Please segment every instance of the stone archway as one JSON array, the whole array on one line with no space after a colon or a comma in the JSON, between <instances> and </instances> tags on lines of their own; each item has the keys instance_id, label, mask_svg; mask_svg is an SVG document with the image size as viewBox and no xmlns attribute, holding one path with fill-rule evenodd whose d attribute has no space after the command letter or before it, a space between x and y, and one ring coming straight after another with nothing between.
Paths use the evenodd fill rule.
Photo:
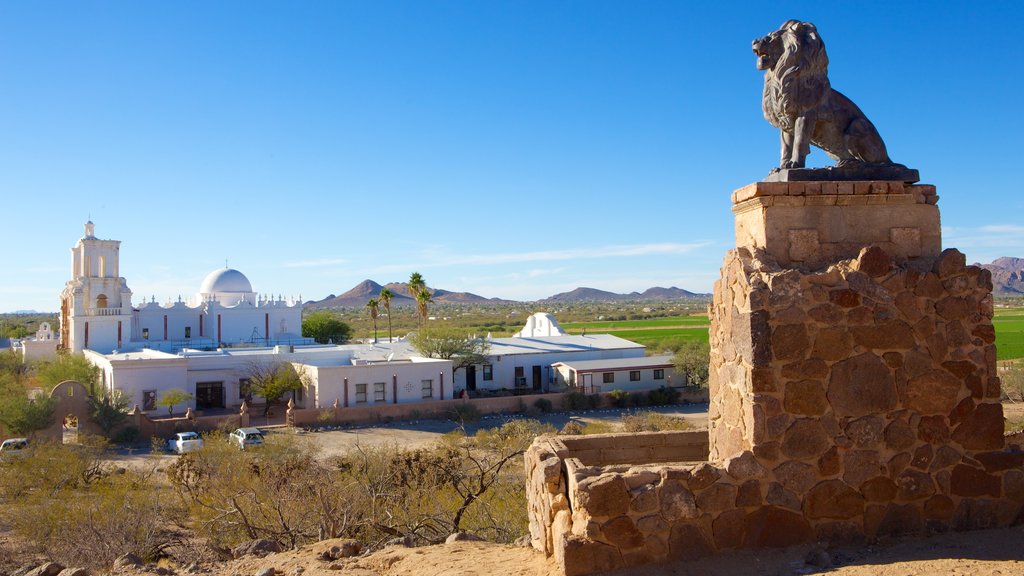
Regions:
<instances>
[{"instance_id":1,"label":"stone archway","mask_svg":"<svg viewBox=\"0 0 1024 576\"><path fill-rule=\"evenodd\" d=\"M54 387L49 396L56 400L53 415L53 424L47 428L39 431L34 435L40 440L45 440L57 442L63 442L65 427L66 423L75 422L78 435L85 434L95 435L102 434L102 430L89 419L89 390L80 382L68 380L61 383Z\"/></svg>"}]
</instances>

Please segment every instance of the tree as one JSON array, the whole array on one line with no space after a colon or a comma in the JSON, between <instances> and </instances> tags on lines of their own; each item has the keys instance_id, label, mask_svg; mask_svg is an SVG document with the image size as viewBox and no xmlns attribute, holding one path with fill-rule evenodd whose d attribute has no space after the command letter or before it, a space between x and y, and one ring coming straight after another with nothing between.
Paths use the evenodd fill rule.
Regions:
<instances>
[{"instance_id":1,"label":"tree","mask_svg":"<svg viewBox=\"0 0 1024 576\"><path fill-rule=\"evenodd\" d=\"M21 436L29 436L35 431L47 428L53 424L53 414L56 407L57 401L48 395L40 395L35 398L30 398L23 392L12 391L0 396L0 422L10 434Z\"/></svg>"},{"instance_id":2,"label":"tree","mask_svg":"<svg viewBox=\"0 0 1024 576\"><path fill-rule=\"evenodd\" d=\"M690 341L685 343L678 349L673 357L672 362L677 374L685 375L688 385L701 387L706 386L709 374L709 346L708 342Z\"/></svg>"},{"instance_id":3,"label":"tree","mask_svg":"<svg viewBox=\"0 0 1024 576\"><path fill-rule=\"evenodd\" d=\"M428 305L432 300L431 295L421 274L417 272L413 272L410 276L408 284L411 296L416 302L419 315L422 323L427 319L428 313Z\"/></svg>"},{"instance_id":4,"label":"tree","mask_svg":"<svg viewBox=\"0 0 1024 576\"><path fill-rule=\"evenodd\" d=\"M95 394L98 383L99 384L101 372L100 368L90 363L82 353L67 354L63 353L57 356L55 360L40 363L35 370L38 381L46 390L50 390L62 382L70 380L81 382L88 390L90 394Z\"/></svg>"},{"instance_id":5,"label":"tree","mask_svg":"<svg viewBox=\"0 0 1024 576\"><path fill-rule=\"evenodd\" d=\"M263 397L266 401L264 412L265 416L269 414L271 406L275 404L288 392L296 391L306 388L309 379L305 373L296 369L291 363L285 362L270 363L260 362L253 362L248 369L248 377L250 381L251 391L256 395Z\"/></svg>"},{"instance_id":6,"label":"tree","mask_svg":"<svg viewBox=\"0 0 1024 576\"><path fill-rule=\"evenodd\" d=\"M14 349L10 349L0 352L0 379L13 385L20 389L24 388L28 377L29 367L24 361L21 355L14 351Z\"/></svg>"},{"instance_id":7,"label":"tree","mask_svg":"<svg viewBox=\"0 0 1024 576\"><path fill-rule=\"evenodd\" d=\"M173 409L175 405L182 404L192 401L193 396L183 390L175 388L167 391L157 400L157 406L167 407L169 415L173 415Z\"/></svg>"},{"instance_id":8,"label":"tree","mask_svg":"<svg viewBox=\"0 0 1024 576\"><path fill-rule=\"evenodd\" d=\"M379 301L382 303L388 318L388 326L389 342L393 341L392 331L391 310L390 306L392 298L394 297L394 293L386 287L382 287L379 297Z\"/></svg>"},{"instance_id":9,"label":"tree","mask_svg":"<svg viewBox=\"0 0 1024 576\"><path fill-rule=\"evenodd\" d=\"M115 392L92 395L88 398L89 408L89 417L91 421L98 425L105 435L109 436L111 432L125 421L128 415L128 398L116 390Z\"/></svg>"},{"instance_id":10,"label":"tree","mask_svg":"<svg viewBox=\"0 0 1024 576\"><path fill-rule=\"evenodd\" d=\"M426 289L426 285L422 275L418 272L413 272L410 276L408 283L409 292L411 297L415 298L418 293Z\"/></svg>"},{"instance_id":11,"label":"tree","mask_svg":"<svg viewBox=\"0 0 1024 576\"><path fill-rule=\"evenodd\" d=\"M341 344L348 340L352 334L352 328L332 313L327 311L317 311L306 316L302 322L302 336L314 339L317 343L324 344L332 343Z\"/></svg>"},{"instance_id":12,"label":"tree","mask_svg":"<svg viewBox=\"0 0 1024 576\"><path fill-rule=\"evenodd\" d=\"M378 299L374 298L370 298L366 303L366 307L369 309L369 313L373 321L374 331L374 343L378 342L377 341L377 319L379 315L379 303Z\"/></svg>"},{"instance_id":13,"label":"tree","mask_svg":"<svg viewBox=\"0 0 1024 576\"><path fill-rule=\"evenodd\" d=\"M447 324L430 324L422 326L411 338L410 342L415 349L425 356L429 357L449 360L453 361L453 379L455 371L469 366L488 363L488 353L491 345L487 340L473 337L463 330Z\"/></svg>"},{"instance_id":14,"label":"tree","mask_svg":"<svg viewBox=\"0 0 1024 576\"><path fill-rule=\"evenodd\" d=\"M432 301L432 296L427 290L423 290L416 294L417 307L421 321L421 323L427 320L429 311L428 306Z\"/></svg>"}]
</instances>

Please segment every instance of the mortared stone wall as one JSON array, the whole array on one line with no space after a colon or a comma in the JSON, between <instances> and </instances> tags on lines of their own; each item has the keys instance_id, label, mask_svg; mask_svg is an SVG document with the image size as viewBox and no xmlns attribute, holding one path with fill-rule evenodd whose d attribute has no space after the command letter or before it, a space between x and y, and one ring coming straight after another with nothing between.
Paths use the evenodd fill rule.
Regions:
<instances>
[{"instance_id":1,"label":"mortared stone wall","mask_svg":"<svg viewBox=\"0 0 1024 576\"><path fill-rule=\"evenodd\" d=\"M1005 444L992 319L991 279L987 270L967 265L957 250L920 249L920 243L868 243L853 253L841 234L829 229L818 236L835 242L827 255L799 247L808 260L779 262L769 247L788 252L787 242L805 240L788 225L806 228L809 220L776 215L761 203L764 226L727 254L711 307L710 402L707 458L640 449L656 440L629 435L602 438L615 462L602 462L599 453L549 437L537 439L526 455L533 546L555 557L566 575L591 574L628 566L688 559L738 548L776 547L815 541L833 544L867 542L884 536L1008 526L1024 519L1024 451ZM890 235L890 240L939 237L934 188L898 184L883 188L853 185L852 189L907 195L920 200L917 220L905 211L893 219L885 199L859 204L856 220L873 219L872 231L917 229L919 233ZM759 199L741 189L733 198L737 205ZM816 205L840 206L819 197Z\"/></svg>"}]
</instances>

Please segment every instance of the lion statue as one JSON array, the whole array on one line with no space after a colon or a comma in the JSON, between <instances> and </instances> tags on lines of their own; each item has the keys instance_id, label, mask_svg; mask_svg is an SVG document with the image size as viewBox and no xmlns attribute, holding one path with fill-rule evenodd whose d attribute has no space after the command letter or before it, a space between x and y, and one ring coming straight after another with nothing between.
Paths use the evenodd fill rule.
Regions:
<instances>
[{"instance_id":1,"label":"lion statue","mask_svg":"<svg viewBox=\"0 0 1024 576\"><path fill-rule=\"evenodd\" d=\"M765 71L762 106L765 119L781 131L781 159L779 169L804 167L810 143L820 148L836 161L836 167L856 165L892 166L884 143L875 127L852 101L831 87L827 74L828 60L824 44L815 26L811 23L789 20L778 29L752 42L752 48L757 57L757 69Z\"/></svg>"}]
</instances>

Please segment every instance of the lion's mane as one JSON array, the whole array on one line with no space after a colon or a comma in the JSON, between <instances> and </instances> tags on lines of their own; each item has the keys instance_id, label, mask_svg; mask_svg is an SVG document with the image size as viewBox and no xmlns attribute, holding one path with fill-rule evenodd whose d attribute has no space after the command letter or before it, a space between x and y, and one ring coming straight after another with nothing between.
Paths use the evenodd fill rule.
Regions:
<instances>
[{"instance_id":1,"label":"lion's mane","mask_svg":"<svg viewBox=\"0 0 1024 576\"><path fill-rule=\"evenodd\" d=\"M770 42L777 45L769 47L769 53L776 55L766 69L762 104L764 116L772 125L784 130L791 130L797 117L806 111L817 107L827 98L831 88L828 78L828 58L824 44L814 25L790 19L769 36Z\"/></svg>"}]
</instances>

